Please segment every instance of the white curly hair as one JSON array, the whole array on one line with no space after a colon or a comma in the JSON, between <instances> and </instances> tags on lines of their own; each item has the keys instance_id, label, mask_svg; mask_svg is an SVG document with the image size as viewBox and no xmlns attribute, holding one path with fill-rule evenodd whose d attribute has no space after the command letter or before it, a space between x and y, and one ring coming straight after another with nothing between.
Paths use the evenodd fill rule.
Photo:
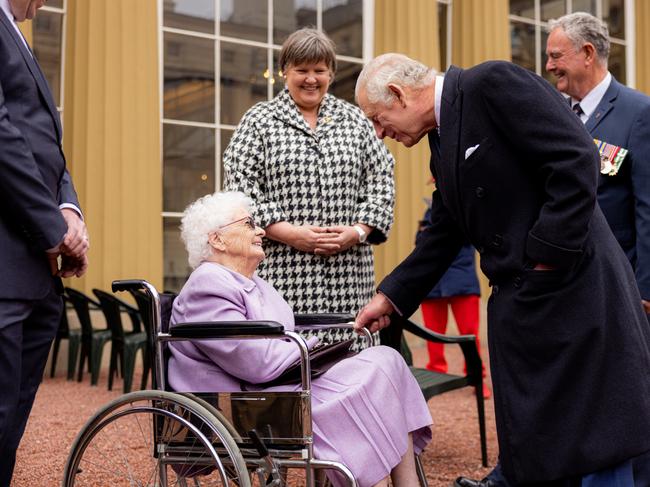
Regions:
<instances>
[{"instance_id":1,"label":"white curly hair","mask_svg":"<svg viewBox=\"0 0 650 487\"><path fill-rule=\"evenodd\" d=\"M242 192L232 191L225 191L203 196L187 207L181 220L181 237L188 253L188 264L194 269L211 255L212 249L208 242L208 235L220 227L231 222L239 210L244 209L251 213L253 206L253 201Z\"/></svg>"}]
</instances>

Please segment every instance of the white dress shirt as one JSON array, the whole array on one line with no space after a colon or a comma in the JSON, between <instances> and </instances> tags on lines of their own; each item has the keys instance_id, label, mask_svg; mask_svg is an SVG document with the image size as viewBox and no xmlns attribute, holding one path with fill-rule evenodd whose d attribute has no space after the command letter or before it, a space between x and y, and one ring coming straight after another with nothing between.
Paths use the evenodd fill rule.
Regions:
<instances>
[{"instance_id":1,"label":"white dress shirt","mask_svg":"<svg viewBox=\"0 0 650 487\"><path fill-rule=\"evenodd\" d=\"M27 50L31 54L31 50L28 45L26 41L15 20L15 18L12 12L9 4L9 0L0 0L0 8L4 13L9 20L19 36Z\"/></svg>"},{"instance_id":2,"label":"white dress shirt","mask_svg":"<svg viewBox=\"0 0 650 487\"><path fill-rule=\"evenodd\" d=\"M581 100L577 100L571 97L570 100L571 106L579 102L581 108L583 112L580 116L581 121L585 123L597 107L611 83L612 76L608 71L603 80L599 83Z\"/></svg>"}]
</instances>

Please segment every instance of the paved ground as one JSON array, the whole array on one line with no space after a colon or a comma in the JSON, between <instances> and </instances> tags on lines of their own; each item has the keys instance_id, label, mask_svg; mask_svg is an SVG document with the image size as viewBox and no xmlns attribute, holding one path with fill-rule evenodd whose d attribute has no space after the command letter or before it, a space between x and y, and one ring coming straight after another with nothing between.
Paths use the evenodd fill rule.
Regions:
<instances>
[{"instance_id":1,"label":"paved ground","mask_svg":"<svg viewBox=\"0 0 650 487\"><path fill-rule=\"evenodd\" d=\"M106 390L106 371L100 378L99 386L91 388L87 375L82 383L65 381L62 365L55 379L45 379L39 391L30 421L18 454L13 487L47 487L60 485L63 466L70 446L76 434L91 414L99 407L120 394L121 379L115 383L116 391L110 392ZM474 393L468 388L433 397L428 403L434 419L433 439L423 456L430 487L447 486L459 475L481 478L489 471L481 467L478 429ZM492 400L486 402L487 411L488 443L490 466L495 463L497 451ZM462 354L454 347L447 352L451 373L460 371L462 367ZM415 341L413 345L416 364L423 364L426 358L426 349Z\"/></svg>"}]
</instances>

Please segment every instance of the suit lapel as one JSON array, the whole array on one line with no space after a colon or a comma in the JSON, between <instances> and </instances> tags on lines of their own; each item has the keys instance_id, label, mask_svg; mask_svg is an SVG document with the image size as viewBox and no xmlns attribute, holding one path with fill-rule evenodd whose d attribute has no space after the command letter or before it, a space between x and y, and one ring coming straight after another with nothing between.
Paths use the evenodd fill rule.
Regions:
<instances>
[{"instance_id":1,"label":"suit lapel","mask_svg":"<svg viewBox=\"0 0 650 487\"><path fill-rule=\"evenodd\" d=\"M441 100L441 115L440 138L441 158L438 168L442 173L437 182L444 200L450 210L460 224L464 227L460 197L458 175L460 134L461 130L462 93L459 85L461 70L452 65L445 76Z\"/></svg>"},{"instance_id":2,"label":"suit lapel","mask_svg":"<svg viewBox=\"0 0 650 487\"><path fill-rule=\"evenodd\" d=\"M49 111L55 122L55 126L57 131L57 137L60 142L61 138L61 130L59 116L46 80L32 53L28 51L19 35L4 13L0 11L0 21L4 26L16 44L35 81Z\"/></svg>"},{"instance_id":3,"label":"suit lapel","mask_svg":"<svg viewBox=\"0 0 650 487\"><path fill-rule=\"evenodd\" d=\"M618 82L612 77L611 83L600 102L585 124L585 126L591 134L612 109L614 106L615 101L618 95L619 89Z\"/></svg>"}]
</instances>

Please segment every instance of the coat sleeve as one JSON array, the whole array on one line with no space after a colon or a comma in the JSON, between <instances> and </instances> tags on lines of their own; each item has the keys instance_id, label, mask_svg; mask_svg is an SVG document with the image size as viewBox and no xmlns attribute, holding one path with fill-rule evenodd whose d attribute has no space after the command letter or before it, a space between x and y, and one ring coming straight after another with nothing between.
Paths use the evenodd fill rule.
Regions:
<instances>
[{"instance_id":1,"label":"coat sleeve","mask_svg":"<svg viewBox=\"0 0 650 487\"><path fill-rule=\"evenodd\" d=\"M533 263L541 263L560 268L569 268L581 255L595 206L599 166L599 156L592 138L578 118L569 110L566 102L554 87L538 76L510 63L495 62L486 64L484 75L476 78L473 88L480 91L484 105L492 122L500 131L538 183L541 208L536 220L528 233L526 245L526 255Z\"/></svg>"},{"instance_id":2,"label":"coat sleeve","mask_svg":"<svg viewBox=\"0 0 650 487\"><path fill-rule=\"evenodd\" d=\"M360 188L357 198L355 221L374 227L368 238L368 242L374 244L383 243L387 238L393 222L393 212L395 201L394 174L394 159L382 141L377 138L370 122L365 117L362 121L363 145L363 171Z\"/></svg>"},{"instance_id":3,"label":"coat sleeve","mask_svg":"<svg viewBox=\"0 0 650 487\"><path fill-rule=\"evenodd\" d=\"M448 268L462 247L465 238L455 222L443 204L439 191L435 191L432 196L430 224L419 233L415 248L407 258L401 263L380 283L378 290L388 298L402 316L408 317L414 312L428 293L440 279Z\"/></svg>"},{"instance_id":4,"label":"coat sleeve","mask_svg":"<svg viewBox=\"0 0 650 487\"><path fill-rule=\"evenodd\" d=\"M300 352L295 343L279 339L253 339L249 340L196 340L187 345L195 347L206 357L232 376L251 383L262 383L275 379L290 365L300 358ZM238 291L222 281L220 286L206 285L193 289L182 318L184 322L241 321L248 320L247 313ZM312 339L307 342L311 348L317 339Z\"/></svg>"},{"instance_id":5,"label":"coat sleeve","mask_svg":"<svg viewBox=\"0 0 650 487\"><path fill-rule=\"evenodd\" d=\"M635 268L636 278L642 298L650 301L650 100L646 100L645 109L641 111L633 123L629 141L630 154L632 158L631 174L635 205L636 248L637 260Z\"/></svg>"},{"instance_id":6,"label":"coat sleeve","mask_svg":"<svg viewBox=\"0 0 650 487\"><path fill-rule=\"evenodd\" d=\"M223 157L223 161L225 177L225 189L233 191L240 191L246 194L254 201L256 221L263 228L281 221L288 221L280 203L272 199L268 190L264 165L266 158L265 142L254 120L254 112L257 107L253 107L243 118L235 131Z\"/></svg>"},{"instance_id":7,"label":"coat sleeve","mask_svg":"<svg viewBox=\"0 0 650 487\"><path fill-rule=\"evenodd\" d=\"M12 124L5 103L4 93L0 84L0 204L2 212L12 216L12 220L20 223L32 245L44 251L57 246L62 240L67 230L67 226L57 205L56 198L42 180L41 174L27 142L20 131Z\"/></svg>"},{"instance_id":8,"label":"coat sleeve","mask_svg":"<svg viewBox=\"0 0 650 487\"><path fill-rule=\"evenodd\" d=\"M80 205L78 199L77 194L72 182L71 177L67 169L65 169L59 183L59 205L67 203L73 205L80 210Z\"/></svg>"}]
</instances>

